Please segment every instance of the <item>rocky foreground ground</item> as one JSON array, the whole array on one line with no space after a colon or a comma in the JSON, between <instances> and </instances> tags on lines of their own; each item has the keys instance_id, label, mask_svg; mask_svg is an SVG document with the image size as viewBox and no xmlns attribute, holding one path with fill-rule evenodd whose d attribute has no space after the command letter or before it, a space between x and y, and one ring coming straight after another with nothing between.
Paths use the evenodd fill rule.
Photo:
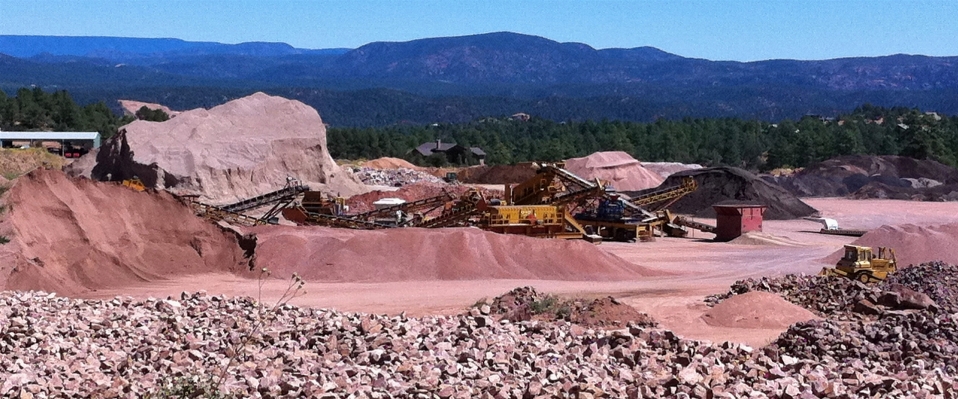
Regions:
<instances>
[{"instance_id":1,"label":"rocky foreground ground","mask_svg":"<svg viewBox=\"0 0 958 399\"><path fill-rule=\"evenodd\" d=\"M711 298L712 303L728 296L756 289L777 292L793 302L809 305L828 319L794 325L775 342L763 348L685 340L644 323L613 330L586 328L563 321L511 321L490 315L496 306L479 308L458 316L414 318L358 314L284 306L265 309L250 299L184 293L178 298L135 300L126 297L105 301L71 299L38 292L7 292L0 294L0 395L7 397L140 397L188 381L221 380L220 389L245 397L324 397L507 398L770 397L793 398L840 397L955 397L956 326L958 267L937 263L911 267L877 288L842 280L793 276L777 280L754 280L737 283L729 294Z\"/></svg>"}]
</instances>

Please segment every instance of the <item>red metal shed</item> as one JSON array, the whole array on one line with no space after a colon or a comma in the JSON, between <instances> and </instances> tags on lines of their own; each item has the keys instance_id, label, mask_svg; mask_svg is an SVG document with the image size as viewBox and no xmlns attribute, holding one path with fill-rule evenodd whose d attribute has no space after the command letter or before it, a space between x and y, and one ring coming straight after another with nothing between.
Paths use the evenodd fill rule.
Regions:
<instances>
[{"instance_id":1,"label":"red metal shed","mask_svg":"<svg viewBox=\"0 0 958 399\"><path fill-rule=\"evenodd\" d=\"M736 238L749 231L762 231L763 214L767 208L766 206L757 204L723 204L719 205L713 205L716 215L716 241L728 241Z\"/></svg>"}]
</instances>

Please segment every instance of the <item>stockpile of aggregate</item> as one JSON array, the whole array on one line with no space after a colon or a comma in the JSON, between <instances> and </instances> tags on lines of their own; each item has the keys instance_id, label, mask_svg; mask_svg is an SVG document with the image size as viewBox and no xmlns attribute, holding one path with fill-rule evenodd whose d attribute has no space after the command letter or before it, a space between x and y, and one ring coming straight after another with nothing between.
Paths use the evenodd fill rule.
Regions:
<instances>
[{"instance_id":1,"label":"stockpile of aggregate","mask_svg":"<svg viewBox=\"0 0 958 399\"><path fill-rule=\"evenodd\" d=\"M402 159L390 157L383 157L364 162L360 165L361 167L377 169L398 169L402 168L416 170L421 168L409 162Z\"/></svg>"},{"instance_id":2,"label":"stockpile of aggregate","mask_svg":"<svg viewBox=\"0 0 958 399\"><path fill-rule=\"evenodd\" d=\"M843 197L848 196L859 199L878 198L931 201L958 200L958 169L945 165L933 160L921 160L900 156L850 155L827 160L807 167L796 173L787 176L765 177L796 195L804 197Z\"/></svg>"},{"instance_id":3,"label":"stockpile of aggregate","mask_svg":"<svg viewBox=\"0 0 958 399\"><path fill-rule=\"evenodd\" d=\"M308 281L337 282L373 282L451 280L513 279L584 281L607 281L644 279L667 274L631 263L581 240L560 240L494 233L474 228L452 228L434 229L412 228L373 230L356 230L321 227L261 226L250 229L257 237L256 264L268 265L276 275L287 276L297 273Z\"/></svg>"},{"instance_id":4,"label":"stockpile of aggregate","mask_svg":"<svg viewBox=\"0 0 958 399\"><path fill-rule=\"evenodd\" d=\"M755 291L775 292L791 302L802 305L827 318L794 324L766 349L775 351L780 359L809 359L815 362L840 362L858 368L872 369L879 367L889 370L887 375L869 381L875 387L888 387L901 375L934 375L953 376L958 368L958 326L954 316L958 311L958 290L952 287L958 282L958 267L940 262L929 262L900 270L878 285L867 285L844 278L811 276L788 276L776 279L747 280L736 283L728 294L711 297L707 301L712 303L734 295ZM932 386L941 393L945 386Z\"/></svg>"},{"instance_id":5,"label":"stockpile of aggregate","mask_svg":"<svg viewBox=\"0 0 958 399\"><path fill-rule=\"evenodd\" d=\"M658 174L664 179L669 177L670 175L687 170L702 169L704 166L697 164L685 164L677 162L643 162L642 165L645 169Z\"/></svg>"},{"instance_id":6,"label":"stockpile of aggregate","mask_svg":"<svg viewBox=\"0 0 958 399\"><path fill-rule=\"evenodd\" d=\"M139 111L144 106L151 110L163 110L168 116L173 117L177 116L180 112L179 111L175 111L166 106L160 104L143 102L132 100L124 100L122 99L118 101L124 113L124 115L135 116L137 111Z\"/></svg>"},{"instance_id":7,"label":"stockpile of aggregate","mask_svg":"<svg viewBox=\"0 0 958 399\"><path fill-rule=\"evenodd\" d=\"M879 247L885 247L894 249L899 267L907 267L907 265L939 260L949 263L958 264L958 223L942 224L943 225L921 226L912 224L894 225L884 225L876 229L871 230L851 244L872 247L876 255ZM831 265L837 261L843 256L843 249L838 249L823 260Z\"/></svg>"},{"instance_id":8,"label":"stockpile of aggregate","mask_svg":"<svg viewBox=\"0 0 958 399\"><path fill-rule=\"evenodd\" d=\"M642 313L610 296L591 300L579 298L565 298L540 292L533 287L527 286L517 288L495 298L488 303L482 302L469 311L471 316L489 315L514 322L534 320L545 321L565 320L582 326L603 327L625 327L629 325L635 326L654 327L658 324L649 315Z\"/></svg>"},{"instance_id":9,"label":"stockpile of aggregate","mask_svg":"<svg viewBox=\"0 0 958 399\"><path fill-rule=\"evenodd\" d=\"M97 180L120 180L137 176L149 187L162 188L183 194L197 194L203 202L219 205L254 197L283 187L290 176L313 188L348 197L366 191L365 186L353 175L336 164L328 153L325 125L316 110L298 101L256 93L212 108L186 111L165 122L135 121L120 128L119 133L105 142L96 154L86 156L96 157L95 164L81 163L75 168L68 169L68 173L78 176L87 176Z\"/></svg>"},{"instance_id":10,"label":"stockpile of aggregate","mask_svg":"<svg viewBox=\"0 0 958 399\"><path fill-rule=\"evenodd\" d=\"M787 301L780 296L772 293L757 291L753 291L733 296L715 306L703 315L703 319L710 325L720 327L769 329L786 328L794 323L817 319L816 315L804 308Z\"/></svg>"},{"instance_id":11,"label":"stockpile of aggregate","mask_svg":"<svg viewBox=\"0 0 958 399\"><path fill-rule=\"evenodd\" d=\"M596 152L586 157L567 159L564 167L572 173L588 180L598 179L611 185L618 191L631 191L642 190L658 186L663 182L663 177L659 174L646 169L642 163L623 151Z\"/></svg>"},{"instance_id":12,"label":"stockpile of aggregate","mask_svg":"<svg viewBox=\"0 0 958 399\"><path fill-rule=\"evenodd\" d=\"M673 212L683 214L690 214L696 217L715 218L715 212L711 206L722 203L746 203L759 204L768 206L763 218L771 220L785 220L814 215L817 211L792 194L777 185L770 183L745 170L731 167L717 167L691 170L672 174L658 187L663 188L681 185L683 177L692 176L698 184L697 190L684 196L670 207ZM624 193L633 197L642 195L644 191L634 191Z\"/></svg>"},{"instance_id":13,"label":"stockpile of aggregate","mask_svg":"<svg viewBox=\"0 0 958 399\"><path fill-rule=\"evenodd\" d=\"M0 289L15 290L41 290L70 294L180 277L193 274L244 272L247 263L234 235L225 233L218 227L195 216L190 209L166 192L138 192L118 184L69 177L60 171L38 169L15 180L4 200L5 210L0 228L0 234L8 237L10 242L0 246Z\"/></svg>"},{"instance_id":14,"label":"stockpile of aggregate","mask_svg":"<svg viewBox=\"0 0 958 399\"><path fill-rule=\"evenodd\" d=\"M442 179L425 172L419 170L406 168L392 168L384 169L361 166L362 167L351 168L351 172L365 184L368 185L400 187L421 182L440 184L444 182Z\"/></svg>"},{"instance_id":15,"label":"stockpile of aggregate","mask_svg":"<svg viewBox=\"0 0 958 399\"><path fill-rule=\"evenodd\" d=\"M39 292L2 292L0 298L0 395L7 397L81 396L86 397L142 397L179 382L216 380L216 389L245 397L436 397L441 398L518 397L696 397L909 397L921 395L955 396L955 374L945 369L931 369L917 357L897 358L902 352L883 352L863 344L872 340L903 348L911 348L910 328L856 335L857 344L843 326L828 322L799 323L772 345L761 349L729 343L715 344L682 339L670 332L632 325L617 330L587 329L565 322L490 320L489 316L472 314L416 318L349 313L256 303L253 299L183 293L179 298L135 300L122 297L100 301L70 299ZM918 342L915 351L927 350L938 341ZM824 345L824 338L847 346ZM846 355L862 355L861 360Z\"/></svg>"}]
</instances>

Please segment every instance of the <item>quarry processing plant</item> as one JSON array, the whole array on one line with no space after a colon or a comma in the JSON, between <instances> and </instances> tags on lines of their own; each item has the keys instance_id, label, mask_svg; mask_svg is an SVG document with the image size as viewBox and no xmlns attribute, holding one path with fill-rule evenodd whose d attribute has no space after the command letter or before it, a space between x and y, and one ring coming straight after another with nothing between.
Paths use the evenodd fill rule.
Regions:
<instances>
[{"instance_id":1,"label":"quarry processing plant","mask_svg":"<svg viewBox=\"0 0 958 399\"><path fill-rule=\"evenodd\" d=\"M673 214L668 208L681 198L697 189L696 181L690 177L684 178L679 185L645 190L630 198L620 194L612 186L582 178L566 170L562 163L531 163L536 173L533 177L514 185L506 184L501 197L487 198L479 189L470 189L458 196L446 191L439 195L415 200L383 199L376 202L374 210L350 214L344 198L338 198L319 191L312 191L294 179L289 179L283 188L262 195L225 205L216 206L199 202L195 196L180 196L198 215L215 222L223 221L246 226L276 223L279 215L296 224L358 229L473 227L502 234L517 234L535 237L567 239L585 239L591 242L610 241L653 241L656 236L686 237L690 229L716 234L716 240L724 241L732 239L747 231L761 230L763 206L752 204L724 204L715 206L718 224L713 226ZM247 212L267 207L266 211L254 217Z\"/></svg>"}]
</instances>

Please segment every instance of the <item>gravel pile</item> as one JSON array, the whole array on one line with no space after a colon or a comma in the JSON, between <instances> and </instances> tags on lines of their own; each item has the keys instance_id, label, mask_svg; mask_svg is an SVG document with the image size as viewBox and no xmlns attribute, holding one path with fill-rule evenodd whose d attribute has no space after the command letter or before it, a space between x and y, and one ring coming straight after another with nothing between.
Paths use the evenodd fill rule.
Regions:
<instances>
[{"instance_id":1,"label":"gravel pile","mask_svg":"<svg viewBox=\"0 0 958 399\"><path fill-rule=\"evenodd\" d=\"M513 322L534 320L541 321L555 321L559 320L571 322L581 326L615 328L629 326L654 327L658 325L651 316L637 311L630 306L622 303L610 296L591 300L579 298L568 299L540 292L529 286L514 289L494 299L489 303L477 303L472 311L472 315L491 315Z\"/></svg>"},{"instance_id":2,"label":"gravel pile","mask_svg":"<svg viewBox=\"0 0 958 399\"><path fill-rule=\"evenodd\" d=\"M753 291L760 291L777 293L790 302L810 310L821 316L841 320L856 320L863 317L862 313L853 311L856 303L865 300L876 303L881 294L881 290L875 286L870 286L851 279L828 277L813 275L787 275L782 277L774 278L762 277L758 279L751 278L735 282L727 293L708 296L705 300L711 307L734 295L738 295Z\"/></svg>"},{"instance_id":3,"label":"gravel pile","mask_svg":"<svg viewBox=\"0 0 958 399\"><path fill-rule=\"evenodd\" d=\"M884 283L888 285L898 284L927 295L945 311L951 313L958 312L958 266L939 262L930 262L917 267L910 267L900 270L892 275Z\"/></svg>"},{"instance_id":4,"label":"gravel pile","mask_svg":"<svg viewBox=\"0 0 958 399\"><path fill-rule=\"evenodd\" d=\"M370 167L354 167L351 172L367 185L373 185L399 187L420 182L439 183L443 183L442 179L426 172L414 170L406 168L388 169L378 169Z\"/></svg>"},{"instance_id":5,"label":"gravel pile","mask_svg":"<svg viewBox=\"0 0 958 399\"><path fill-rule=\"evenodd\" d=\"M719 345L681 339L672 333L633 326L619 330L585 329L566 322L524 322L494 321L482 314L418 318L376 316L283 306L271 311L260 328L254 328L258 306L250 299L184 293L180 298L137 300L124 298L102 301L68 299L40 292L0 292L0 397L141 397L173 378L218 375L233 353L239 352L221 387L245 397L496 398L595 398L682 397L701 398L776 397L787 398L936 395L954 397L954 378L915 360L907 363L871 360L842 362L843 356L831 346L797 343L789 347L780 342L763 350L727 343ZM822 324L820 335L844 336L826 328L835 324ZM789 330L793 336L816 324ZM246 337L253 339L240 351L236 350ZM919 342L919 350L932 344ZM792 356L808 352L808 357Z\"/></svg>"},{"instance_id":6,"label":"gravel pile","mask_svg":"<svg viewBox=\"0 0 958 399\"><path fill-rule=\"evenodd\" d=\"M794 359L805 359L815 364L844 363L857 370L863 369L876 371L885 377L871 380L866 384L871 394L877 389L890 387L895 379L907 375L943 375L941 379L948 380L958 371L958 289L958 266L934 262L904 268L878 285L870 286L847 279L792 275L774 279L751 279L735 283L728 293L708 297L707 302L714 304L731 296L751 291L766 291L778 293L788 300L824 315L829 318L794 324L766 349L775 361L790 362ZM931 391L942 393L951 386L946 384L930 386ZM863 381L856 372L843 373L843 378L852 375Z\"/></svg>"}]
</instances>

